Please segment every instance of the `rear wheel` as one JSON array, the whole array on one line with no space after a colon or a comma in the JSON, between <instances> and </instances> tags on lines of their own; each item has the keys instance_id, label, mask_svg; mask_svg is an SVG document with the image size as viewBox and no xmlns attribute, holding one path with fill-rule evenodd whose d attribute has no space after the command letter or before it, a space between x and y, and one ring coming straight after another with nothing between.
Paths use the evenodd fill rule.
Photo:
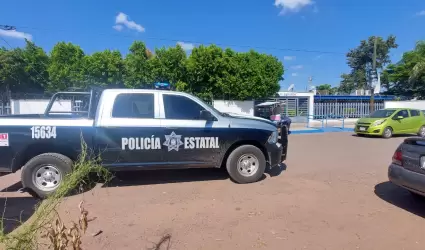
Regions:
<instances>
[{"instance_id":1,"label":"rear wheel","mask_svg":"<svg viewBox=\"0 0 425 250\"><path fill-rule=\"evenodd\" d=\"M392 137L393 133L392 129L390 128L392 127L387 127L383 130L382 137L387 139Z\"/></svg>"},{"instance_id":2,"label":"rear wheel","mask_svg":"<svg viewBox=\"0 0 425 250\"><path fill-rule=\"evenodd\" d=\"M60 154L54 153L47 153L36 156L28 161L22 169L21 178L22 183L24 188L27 188L31 190L33 195L35 195L42 199L47 198L47 196L56 191L62 182L64 177L71 172L72 168L72 160L66 156Z\"/></svg>"},{"instance_id":3,"label":"rear wheel","mask_svg":"<svg viewBox=\"0 0 425 250\"><path fill-rule=\"evenodd\" d=\"M226 168L231 178L236 182L242 184L255 182L261 179L265 171L266 165L266 160L264 155L262 151L258 148L254 146L250 145L242 145L232 151L227 160L226 164Z\"/></svg>"},{"instance_id":4,"label":"rear wheel","mask_svg":"<svg viewBox=\"0 0 425 250\"><path fill-rule=\"evenodd\" d=\"M423 137L425 137L425 126L421 126L420 130L419 128L418 136Z\"/></svg>"}]
</instances>

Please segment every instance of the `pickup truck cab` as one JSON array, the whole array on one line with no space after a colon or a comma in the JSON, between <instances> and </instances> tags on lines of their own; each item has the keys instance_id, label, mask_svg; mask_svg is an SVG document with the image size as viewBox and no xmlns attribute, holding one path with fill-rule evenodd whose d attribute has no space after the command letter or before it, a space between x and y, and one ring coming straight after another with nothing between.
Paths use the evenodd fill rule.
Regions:
<instances>
[{"instance_id":1,"label":"pickup truck cab","mask_svg":"<svg viewBox=\"0 0 425 250\"><path fill-rule=\"evenodd\" d=\"M163 90L123 89L108 89L99 91L81 92L57 92L51 99L43 115L16 115L0 117L0 173L13 173L22 168L21 179L24 189L29 189L40 198L44 198L56 190L65 175L71 171L73 163L81 152L82 138L95 157L100 157L103 166L113 171L176 168L216 168L225 167L233 180L238 183L249 183L258 181L262 176L267 166L272 167L276 166L286 159L287 145L287 129L282 129L280 137L275 124L268 120L256 117L238 117L220 112L196 97L186 93ZM52 108L63 100L70 99L75 101L75 96L83 100L83 111L54 111Z\"/></svg>"}]
</instances>

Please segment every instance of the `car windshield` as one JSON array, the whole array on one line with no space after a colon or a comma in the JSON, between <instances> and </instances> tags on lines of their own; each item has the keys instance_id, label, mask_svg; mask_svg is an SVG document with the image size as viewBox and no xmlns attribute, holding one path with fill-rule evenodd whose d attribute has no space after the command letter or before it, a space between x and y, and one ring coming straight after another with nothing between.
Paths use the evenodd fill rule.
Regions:
<instances>
[{"instance_id":1,"label":"car windshield","mask_svg":"<svg viewBox=\"0 0 425 250\"><path fill-rule=\"evenodd\" d=\"M386 118L391 116L395 111L394 109L385 109L383 110L378 110L372 113L369 117L372 118Z\"/></svg>"}]
</instances>

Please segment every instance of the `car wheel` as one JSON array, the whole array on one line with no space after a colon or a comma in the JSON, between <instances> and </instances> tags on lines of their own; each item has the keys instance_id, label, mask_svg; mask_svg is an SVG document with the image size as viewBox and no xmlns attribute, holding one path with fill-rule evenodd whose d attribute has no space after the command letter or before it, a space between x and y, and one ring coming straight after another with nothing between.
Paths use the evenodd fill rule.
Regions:
<instances>
[{"instance_id":1,"label":"car wheel","mask_svg":"<svg viewBox=\"0 0 425 250\"><path fill-rule=\"evenodd\" d=\"M72 171L72 160L66 156L60 154L54 153L46 153L34 157L28 161L22 169L21 178L22 183L23 187L32 191L31 194L37 196L42 199L47 198L47 196L56 191L62 182L65 176Z\"/></svg>"},{"instance_id":2,"label":"car wheel","mask_svg":"<svg viewBox=\"0 0 425 250\"><path fill-rule=\"evenodd\" d=\"M250 145L242 145L232 151L227 160L226 164L226 168L231 178L236 182L241 184L248 183L252 183L260 180L265 172L266 166L266 160L264 155L262 151L258 148L254 146Z\"/></svg>"},{"instance_id":3,"label":"car wheel","mask_svg":"<svg viewBox=\"0 0 425 250\"><path fill-rule=\"evenodd\" d=\"M420 130L419 128L418 136L423 137L425 137L425 126L421 126Z\"/></svg>"},{"instance_id":4,"label":"car wheel","mask_svg":"<svg viewBox=\"0 0 425 250\"><path fill-rule=\"evenodd\" d=\"M387 127L383 130L382 137L387 139L392 137L393 133L392 129L390 128L392 127Z\"/></svg>"}]
</instances>

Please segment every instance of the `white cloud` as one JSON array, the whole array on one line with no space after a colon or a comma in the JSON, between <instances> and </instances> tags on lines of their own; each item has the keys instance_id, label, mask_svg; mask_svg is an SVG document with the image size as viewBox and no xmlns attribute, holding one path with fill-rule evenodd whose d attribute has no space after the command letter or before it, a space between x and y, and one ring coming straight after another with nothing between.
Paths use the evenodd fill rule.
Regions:
<instances>
[{"instance_id":1,"label":"white cloud","mask_svg":"<svg viewBox=\"0 0 425 250\"><path fill-rule=\"evenodd\" d=\"M275 4L274 5L279 8L282 8L281 14L285 14L287 12L297 12L301 10L303 8L310 5L312 5L315 3L311 0L275 0Z\"/></svg>"},{"instance_id":2,"label":"white cloud","mask_svg":"<svg viewBox=\"0 0 425 250\"><path fill-rule=\"evenodd\" d=\"M193 50L194 46L195 48L194 44L190 43L181 42L177 42L177 45L181 46L184 49L182 50L189 51Z\"/></svg>"},{"instance_id":3,"label":"white cloud","mask_svg":"<svg viewBox=\"0 0 425 250\"><path fill-rule=\"evenodd\" d=\"M415 14L418 16L425 16L425 10L423 10L417 13Z\"/></svg>"},{"instance_id":4,"label":"white cloud","mask_svg":"<svg viewBox=\"0 0 425 250\"><path fill-rule=\"evenodd\" d=\"M27 33L21 32L14 30L4 30L0 29L0 36L9 37L11 38L22 39L32 40L32 35Z\"/></svg>"},{"instance_id":5,"label":"white cloud","mask_svg":"<svg viewBox=\"0 0 425 250\"><path fill-rule=\"evenodd\" d=\"M315 61L320 59L325 55L319 55L313 58L314 61L315 59Z\"/></svg>"},{"instance_id":6,"label":"white cloud","mask_svg":"<svg viewBox=\"0 0 425 250\"><path fill-rule=\"evenodd\" d=\"M293 73L291 74L293 77L297 77L298 75L298 73Z\"/></svg>"},{"instance_id":7,"label":"white cloud","mask_svg":"<svg viewBox=\"0 0 425 250\"><path fill-rule=\"evenodd\" d=\"M145 30L145 28L139 24L135 22L130 20L129 16L124 13L120 12L116 17L115 23L116 25L112 27L116 30L119 31L121 31L125 26L126 28L135 30L139 32L144 32Z\"/></svg>"},{"instance_id":8,"label":"white cloud","mask_svg":"<svg viewBox=\"0 0 425 250\"><path fill-rule=\"evenodd\" d=\"M113 28L118 31L121 31L124 27L121 25L114 25Z\"/></svg>"},{"instance_id":9,"label":"white cloud","mask_svg":"<svg viewBox=\"0 0 425 250\"><path fill-rule=\"evenodd\" d=\"M303 68L303 65L296 65L289 67L294 70L299 70Z\"/></svg>"},{"instance_id":10,"label":"white cloud","mask_svg":"<svg viewBox=\"0 0 425 250\"><path fill-rule=\"evenodd\" d=\"M291 61L296 59L296 57L294 56L284 56L284 60L287 61Z\"/></svg>"}]
</instances>

